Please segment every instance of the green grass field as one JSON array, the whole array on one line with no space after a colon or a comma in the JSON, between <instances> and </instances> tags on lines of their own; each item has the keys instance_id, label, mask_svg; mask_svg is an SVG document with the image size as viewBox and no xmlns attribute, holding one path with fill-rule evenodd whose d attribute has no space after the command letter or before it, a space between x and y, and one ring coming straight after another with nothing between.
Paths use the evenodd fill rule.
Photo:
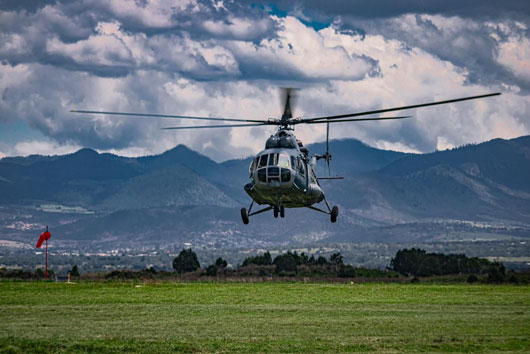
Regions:
<instances>
[{"instance_id":1,"label":"green grass field","mask_svg":"<svg viewBox=\"0 0 530 354\"><path fill-rule=\"evenodd\" d=\"M339 352L365 351L378 352L450 351L457 352L530 351L530 287L503 285L363 284L243 283L169 283L155 284L103 282L72 284L36 282L0 282L0 352L157 352L174 351L197 352L318 352L322 351Z\"/></svg>"}]
</instances>

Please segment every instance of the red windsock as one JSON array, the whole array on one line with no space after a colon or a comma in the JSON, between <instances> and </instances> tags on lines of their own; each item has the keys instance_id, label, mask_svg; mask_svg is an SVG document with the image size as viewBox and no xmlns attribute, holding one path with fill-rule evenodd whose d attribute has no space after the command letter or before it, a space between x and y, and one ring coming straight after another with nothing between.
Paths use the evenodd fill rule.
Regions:
<instances>
[{"instance_id":1,"label":"red windsock","mask_svg":"<svg viewBox=\"0 0 530 354\"><path fill-rule=\"evenodd\" d=\"M47 227L46 231L41 234L37 243L36 248L41 248L42 245L44 241L50 239L51 235L52 234L48 232L48 228Z\"/></svg>"}]
</instances>

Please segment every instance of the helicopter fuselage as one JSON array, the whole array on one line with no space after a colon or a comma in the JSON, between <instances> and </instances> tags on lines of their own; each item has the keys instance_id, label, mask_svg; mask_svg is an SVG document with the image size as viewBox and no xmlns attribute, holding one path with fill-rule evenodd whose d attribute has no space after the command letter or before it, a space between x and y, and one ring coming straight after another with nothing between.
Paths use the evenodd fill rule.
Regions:
<instances>
[{"instance_id":1,"label":"helicopter fuselage","mask_svg":"<svg viewBox=\"0 0 530 354\"><path fill-rule=\"evenodd\" d=\"M313 166L309 159L307 150L291 131L285 130L279 130L276 134L271 136L267 141L265 149L256 155L249 168L249 173L251 181L244 186L245 192L259 205L267 204L276 207L294 208L311 206L322 201L325 197L316 177Z\"/></svg>"}]
</instances>

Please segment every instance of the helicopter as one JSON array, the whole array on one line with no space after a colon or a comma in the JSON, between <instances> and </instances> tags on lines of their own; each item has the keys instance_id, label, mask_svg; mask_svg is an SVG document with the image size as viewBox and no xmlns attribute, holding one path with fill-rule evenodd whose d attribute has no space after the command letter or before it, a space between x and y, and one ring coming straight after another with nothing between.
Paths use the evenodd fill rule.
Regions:
<instances>
[{"instance_id":1,"label":"helicopter","mask_svg":"<svg viewBox=\"0 0 530 354\"><path fill-rule=\"evenodd\" d=\"M277 132L269 137L265 144L265 149L258 153L252 161L249 167L249 174L250 182L244 185L244 190L252 200L248 209L241 208L241 219L244 224L248 224L252 216L272 210L274 218L285 217L285 208L308 208L329 215L331 223L337 222L339 211L338 205L331 207L320 185L319 180L336 180L344 178L338 176L332 177L330 167L331 156L329 146L329 123L336 123L404 119L412 116L374 117L362 117L383 113L458 102L501 95L499 92L426 103L330 116L307 118L293 117L291 107L295 90L291 88L282 89L285 103L281 118L270 118L263 120L232 118L202 117L175 115L79 110L71 110L72 113L112 115L200 120L231 122L238 123L214 125L165 127L160 129L167 130L245 127L266 126L278 126ZM303 144L294 134L294 127L300 124L326 124L326 150L324 154L315 154L310 157L308 149ZM317 162L322 159L326 162L328 170L328 177L317 177L316 172ZM264 207L256 211L251 211L255 203ZM314 206L324 201L325 209Z\"/></svg>"}]
</instances>

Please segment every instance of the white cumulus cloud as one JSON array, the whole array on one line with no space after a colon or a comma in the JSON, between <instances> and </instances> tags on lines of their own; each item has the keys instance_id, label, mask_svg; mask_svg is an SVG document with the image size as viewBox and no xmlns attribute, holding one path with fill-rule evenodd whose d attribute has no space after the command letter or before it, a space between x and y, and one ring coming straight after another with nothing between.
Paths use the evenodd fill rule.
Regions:
<instances>
[{"instance_id":1,"label":"white cumulus cloud","mask_svg":"<svg viewBox=\"0 0 530 354\"><path fill-rule=\"evenodd\" d=\"M2 154L6 155L71 151L79 146L128 155L159 153L178 144L184 144L217 160L247 156L263 148L265 140L276 128L268 127L218 130L162 131L160 127L209 124L203 121L70 114L70 109L80 109L262 119L281 116L278 87L292 86L301 88L294 112L295 116L312 117L362 111L502 91L502 96L482 100L394 113L385 115L413 115L410 120L332 124L331 138L358 138L377 147L417 152L426 152L499 137L510 138L530 133L530 89L530 46L527 23L520 19L490 17L486 20L457 15L412 13L372 18L358 18L337 13L328 24L311 24L312 12L300 6L283 17L267 8L229 1L169 0L131 1L76 0L52 5L39 5L31 10L0 10L0 124L23 120L26 126L41 133L49 140L22 139ZM325 125L297 126L296 133L306 144L325 139Z\"/></svg>"}]
</instances>

